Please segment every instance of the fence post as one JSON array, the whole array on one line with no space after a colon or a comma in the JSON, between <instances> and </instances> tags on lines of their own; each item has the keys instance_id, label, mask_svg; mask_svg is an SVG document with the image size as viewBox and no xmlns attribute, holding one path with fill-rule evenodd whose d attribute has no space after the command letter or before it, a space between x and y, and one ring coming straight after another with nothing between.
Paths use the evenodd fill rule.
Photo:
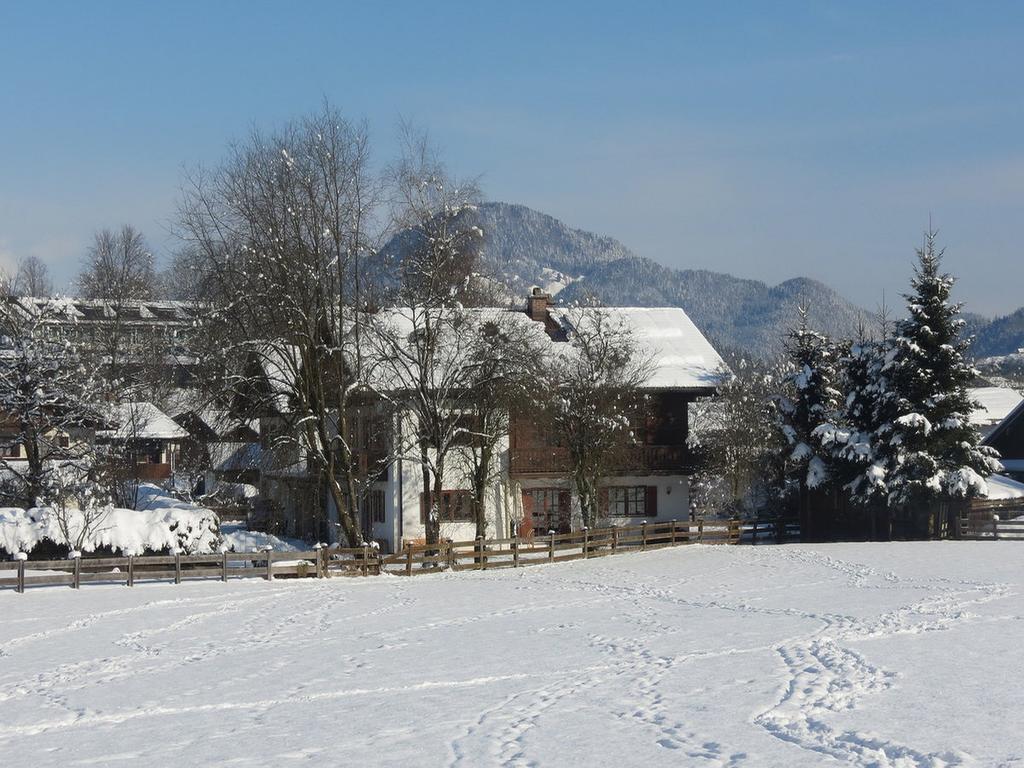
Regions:
<instances>
[{"instance_id":1,"label":"fence post","mask_svg":"<svg viewBox=\"0 0 1024 768\"><path fill-rule=\"evenodd\" d=\"M554 543L555 534L554 530L549 530L549 545L548 558L549 562L554 560L555 552L554 546L555 542Z\"/></svg>"},{"instance_id":2,"label":"fence post","mask_svg":"<svg viewBox=\"0 0 1024 768\"><path fill-rule=\"evenodd\" d=\"M583 528L584 543L583 546L583 555L584 559L589 558L589 529L586 525Z\"/></svg>"},{"instance_id":3,"label":"fence post","mask_svg":"<svg viewBox=\"0 0 1024 768\"><path fill-rule=\"evenodd\" d=\"M330 545L328 544L323 547L321 551L323 560L322 565L324 576L324 578L331 578L331 574L329 566L330 562Z\"/></svg>"},{"instance_id":4,"label":"fence post","mask_svg":"<svg viewBox=\"0 0 1024 768\"><path fill-rule=\"evenodd\" d=\"M128 559L128 564L127 587L134 587L134 556L129 554Z\"/></svg>"},{"instance_id":5,"label":"fence post","mask_svg":"<svg viewBox=\"0 0 1024 768\"><path fill-rule=\"evenodd\" d=\"M181 584L181 571L180 552L176 551L174 554L174 584Z\"/></svg>"},{"instance_id":6,"label":"fence post","mask_svg":"<svg viewBox=\"0 0 1024 768\"><path fill-rule=\"evenodd\" d=\"M479 566L481 570L486 570L487 562L485 552L485 542L484 537L478 536L476 539L476 544Z\"/></svg>"},{"instance_id":7,"label":"fence post","mask_svg":"<svg viewBox=\"0 0 1024 768\"><path fill-rule=\"evenodd\" d=\"M228 547L221 547L221 580L226 583L228 576Z\"/></svg>"},{"instance_id":8,"label":"fence post","mask_svg":"<svg viewBox=\"0 0 1024 768\"><path fill-rule=\"evenodd\" d=\"M672 519L670 527L670 543L673 547L676 543L676 519Z\"/></svg>"},{"instance_id":9,"label":"fence post","mask_svg":"<svg viewBox=\"0 0 1024 768\"><path fill-rule=\"evenodd\" d=\"M69 554L74 559L73 572L73 582L72 587L75 589L80 589L81 559L81 553L76 551Z\"/></svg>"},{"instance_id":10,"label":"fence post","mask_svg":"<svg viewBox=\"0 0 1024 768\"><path fill-rule=\"evenodd\" d=\"M19 593L24 594L25 590L25 565L26 557L20 557L20 555L25 555L25 553L19 552L17 572L17 580L16 591Z\"/></svg>"},{"instance_id":11,"label":"fence post","mask_svg":"<svg viewBox=\"0 0 1024 768\"><path fill-rule=\"evenodd\" d=\"M730 518L729 523L729 544L735 544L739 543L740 535L740 526L738 518Z\"/></svg>"},{"instance_id":12,"label":"fence post","mask_svg":"<svg viewBox=\"0 0 1024 768\"><path fill-rule=\"evenodd\" d=\"M364 543L362 546L362 551L361 574L364 577L368 575L368 563L369 549L368 545Z\"/></svg>"},{"instance_id":13,"label":"fence post","mask_svg":"<svg viewBox=\"0 0 1024 768\"><path fill-rule=\"evenodd\" d=\"M513 552L513 567L518 569L519 565L519 537L513 537L511 544Z\"/></svg>"},{"instance_id":14,"label":"fence post","mask_svg":"<svg viewBox=\"0 0 1024 768\"><path fill-rule=\"evenodd\" d=\"M613 524L611 528L612 534L612 551L613 553L617 552L618 544L618 527Z\"/></svg>"},{"instance_id":15,"label":"fence post","mask_svg":"<svg viewBox=\"0 0 1024 768\"><path fill-rule=\"evenodd\" d=\"M641 528L641 550L645 551L647 547L647 521L642 521Z\"/></svg>"},{"instance_id":16,"label":"fence post","mask_svg":"<svg viewBox=\"0 0 1024 768\"><path fill-rule=\"evenodd\" d=\"M453 545L453 542L450 538L446 540L447 552L447 564L449 570L454 571L456 564L456 557Z\"/></svg>"},{"instance_id":17,"label":"fence post","mask_svg":"<svg viewBox=\"0 0 1024 768\"><path fill-rule=\"evenodd\" d=\"M265 577L268 582L273 580L272 566L273 556L273 551L269 548L264 548L264 553L266 557L266 575Z\"/></svg>"},{"instance_id":18,"label":"fence post","mask_svg":"<svg viewBox=\"0 0 1024 768\"><path fill-rule=\"evenodd\" d=\"M406 565L405 572L407 576L412 576L412 570L413 562L412 543L407 541L405 545L406 549Z\"/></svg>"},{"instance_id":19,"label":"fence post","mask_svg":"<svg viewBox=\"0 0 1024 768\"><path fill-rule=\"evenodd\" d=\"M703 543L703 529L704 521L702 517L698 521L698 540L697 538L698 543Z\"/></svg>"}]
</instances>

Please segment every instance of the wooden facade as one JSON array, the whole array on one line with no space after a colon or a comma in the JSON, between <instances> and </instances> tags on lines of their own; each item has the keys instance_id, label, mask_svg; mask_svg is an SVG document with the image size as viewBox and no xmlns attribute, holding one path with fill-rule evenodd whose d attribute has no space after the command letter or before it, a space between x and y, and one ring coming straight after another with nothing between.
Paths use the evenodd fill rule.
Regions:
<instances>
[{"instance_id":1,"label":"wooden facade","mask_svg":"<svg viewBox=\"0 0 1024 768\"><path fill-rule=\"evenodd\" d=\"M636 416L633 432L634 442L623 445L611 462L610 471L616 475L688 475L693 471L695 458L687 444L688 430L688 410L692 397L680 392L657 392L645 398L644 411ZM509 472L513 479L545 477L564 477L569 469L567 448L560 444L558 436L552 433L537 419L522 415L511 418L509 442Z\"/></svg>"}]
</instances>

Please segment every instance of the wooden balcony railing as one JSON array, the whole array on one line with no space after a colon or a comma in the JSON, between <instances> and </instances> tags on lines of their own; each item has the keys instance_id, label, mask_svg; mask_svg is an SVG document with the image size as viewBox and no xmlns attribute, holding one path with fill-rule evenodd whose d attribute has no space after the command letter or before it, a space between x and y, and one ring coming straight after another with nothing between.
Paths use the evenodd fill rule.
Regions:
<instances>
[{"instance_id":1,"label":"wooden balcony railing","mask_svg":"<svg viewBox=\"0 0 1024 768\"><path fill-rule=\"evenodd\" d=\"M624 447L611 461L611 472L620 475L671 474L685 474L693 471L695 462L692 452L684 445L664 446L645 445ZM563 447L531 447L527 448L513 448L510 452L510 473L514 476L538 475L562 475L569 470L568 450Z\"/></svg>"}]
</instances>

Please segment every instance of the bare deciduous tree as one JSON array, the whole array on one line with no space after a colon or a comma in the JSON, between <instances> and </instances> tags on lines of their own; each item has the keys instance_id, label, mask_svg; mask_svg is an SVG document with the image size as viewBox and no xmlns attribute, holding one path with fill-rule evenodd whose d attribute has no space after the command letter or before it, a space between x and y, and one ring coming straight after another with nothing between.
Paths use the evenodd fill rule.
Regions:
<instances>
[{"instance_id":1,"label":"bare deciduous tree","mask_svg":"<svg viewBox=\"0 0 1024 768\"><path fill-rule=\"evenodd\" d=\"M487 537L487 524L485 504L488 486L497 478L500 471L498 460L501 441L509 434L511 412L527 407L530 400L530 384L537 378L540 363L548 340L542 328L524 315L510 312L496 311L492 318L481 322L475 355L480 363L471 371L472 377L461 405L471 431L467 439L463 464L466 477L473 491L473 503L477 537Z\"/></svg>"},{"instance_id":2,"label":"bare deciduous tree","mask_svg":"<svg viewBox=\"0 0 1024 768\"><path fill-rule=\"evenodd\" d=\"M439 542L442 495L449 455L469 430L462 409L467 392L483 362L480 353L481 336L478 318L463 308L472 298L472 277L476 271L484 235L471 219L480 193L474 183L459 183L450 178L424 136L405 126L403 157L390 173L394 188L394 218L407 241L398 268L401 280L397 297L404 308L382 315L374 325L373 346L387 373L387 393L398 410L411 416L411 435L402 436L411 442L410 458L420 465L423 498L426 503L425 525L428 544Z\"/></svg>"},{"instance_id":3,"label":"bare deciduous tree","mask_svg":"<svg viewBox=\"0 0 1024 768\"><path fill-rule=\"evenodd\" d=\"M155 366L159 366L167 350L154 344L158 339L134 337L131 327L134 303L152 298L156 289L153 255L142 234L130 225L124 225L116 232L105 228L96 234L84 260L77 283L83 298L98 301L106 321L96 326L96 334L84 351L90 353L94 365L102 370L108 398L116 400L134 399L137 395L136 389L144 384L145 374L153 372L154 365L142 365L140 358L156 356Z\"/></svg>"},{"instance_id":4,"label":"bare deciduous tree","mask_svg":"<svg viewBox=\"0 0 1024 768\"><path fill-rule=\"evenodd\" d=\"M18 295L41 298L49 298L53 292L53 282L46 263L35 256L29 256L19 261L17 271L13 281L13 289Z\"/></svg>"},{"instance_id":5,"label":"bare deciduous tree","mask_svg":"<svg viewBox=\"0 0 1024 768\"><path fill-rule=\"evenodd\" d=\"M600 483L614 467L617 456L632 440L631 421L643 401L641 387L651 374L651 363L639 352L631 331L603 307L575 307L566 313L569 327L567 342L555 345L555 351L547 359L539 382L545 387L537 401L551 431L562 439L568 458L570 480L579 502L583 526L593 526L602 514L600 499Z\"/></svg>"},{"instance_id":6,"label":"bare deciduous tree","mask_svg":"<svg viewBox=\"0 0 1024 768\"><path fill-rule=\"evenodd\" d=\"M48 324L63 310L59 302L24 302L6 297L0 301L0 328L5 354L0 357L0 408L6 424L0 461L5 479L3 493L8 498L31 505L48 502L68 485L72 474L84 475L92 468L93 454L89 433L101 420L98 399L99 385L94 374L86 369L74 345L50 337Z\"/></svg>"},{"instance_id":7,"label":"bare deciduous tree","mask_svg":"<svg viewBox=\"0 0 1024 768\"><path fill-rule=\"evenodd\" d=\"M96 234L84 260L78 280L79 289L83 298L103 300L119 306L127 301L152 298L156 283L153 255L142 233L130 225L124 225L116 232L105 228Z\"/></svg>"},{"instance_id":8,"label":"bare deciduous tree","mask_svg":"<svg viewBox=\"0 0 1024 768\"><path fill-rule=\"evenodd\" d=\"M351 438L350 409L368 395L369 364L362 355L363 322L358 309L365 304L365 287L360 283L361 264L377 248L374 214L380 187L369 172L369 143L365 125L351 123L326 104L322 111L268 136L255 132L246 143L232 148L225 163L212 173L194 173L180 207L182 235L202 266L209 311L204 335L219 342L225 370L235 372L225 382L256 410L274 411L284 423L273 441L324 481L344 538L352 545L364 542L358 511L367 478Z\"/></svg>"}]
</instances>

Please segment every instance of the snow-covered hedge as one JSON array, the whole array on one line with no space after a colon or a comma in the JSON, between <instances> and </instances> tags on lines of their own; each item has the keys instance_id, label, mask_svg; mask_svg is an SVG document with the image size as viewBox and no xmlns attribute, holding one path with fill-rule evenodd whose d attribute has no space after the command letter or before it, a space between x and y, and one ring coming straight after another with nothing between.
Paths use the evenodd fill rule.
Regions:
<instances>
[{"instance_id":1,"label":"snow-covered hedge","mask_svg":"<svg viewBox=\"0 0 1024 768\"><path fill-rule=\"evenodd\" d=\"M82 551L89 552L106 547L124 555L140 555L146 552L180 552L184 554L203 554L217 551L221 543L218 516L209 509L195 506L167 496L154 486L144 486L140 491L140 510L110 508L81 545ZM68 545L61 531L58 513L49 507L25 509L0 507L0 551L10 555L20 551L29 552L41 543L47 541L60 545ZM81 531L83 518L82 513L69 509L66 527L72 531Z\"/></svg>"}]
</instances>

